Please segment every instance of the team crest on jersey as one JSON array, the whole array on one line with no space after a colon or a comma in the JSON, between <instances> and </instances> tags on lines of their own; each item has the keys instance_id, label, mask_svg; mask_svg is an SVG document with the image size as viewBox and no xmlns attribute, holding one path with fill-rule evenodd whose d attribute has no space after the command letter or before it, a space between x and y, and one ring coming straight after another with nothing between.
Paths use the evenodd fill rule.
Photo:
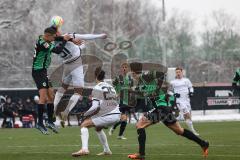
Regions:
<instances>
[{"instance_id":1,"label":"team crest on jersey","mask_svg":"<svg viewBox=\"0 0 240 160\"><path fill-rule=\"evenodd\" d=\"M46 82L43 82L43 84L42 84L45 88L46 86Z\"/></svg>"},{"instance_id":2,"label":"team crest on jersey","mask_svg":"<svg viewBox=\"0 0 240 160\"><path fill-rule=\"evenodd\" d=\"M49 48L49 44L46 42L42 45L46 48Z\"/></svg>"}]
</instances>

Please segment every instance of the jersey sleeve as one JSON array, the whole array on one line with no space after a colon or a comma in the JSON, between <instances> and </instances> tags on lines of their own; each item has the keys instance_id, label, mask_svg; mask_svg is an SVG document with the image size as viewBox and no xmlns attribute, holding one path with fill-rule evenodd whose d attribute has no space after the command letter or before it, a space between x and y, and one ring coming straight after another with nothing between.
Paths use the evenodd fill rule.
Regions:
<instances>
[{"instance_id":1,"label":"jersey sleeve","mask_svg":"<svg viewBox=\"0 0 240 160\"><path fill-rule=\"evenodd\" d=\"M93 99L92 104L92 105L89 109L89 110L84 113L84 116L88 116L93 115L97 113L100 107L100 101L96 99Z\"/></svg>"},{"instance_id":2,"label":"jersey sleeve","mask_svg":"<svg viewBox=\"0 0 240 160\"><path fill-rule=\"evenodd\" d=\"M187 85L190 93L191 91L193 94L194 90L191 82L189 79L185 79L187 80Z\"/></svg>"}]
</instances>

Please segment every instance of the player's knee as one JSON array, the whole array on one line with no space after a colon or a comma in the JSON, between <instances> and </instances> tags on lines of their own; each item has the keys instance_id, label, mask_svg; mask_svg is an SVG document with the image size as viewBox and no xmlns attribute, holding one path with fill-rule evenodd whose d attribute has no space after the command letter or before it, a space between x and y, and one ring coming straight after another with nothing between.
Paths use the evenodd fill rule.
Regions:
<instances>
[{"instance_id":1,"label":"player's knee","mask_svg":"<svg viewBox=\"0 0 240 160\"><path fill-rule=\"evenodd\" d=\"M83 122L80 126L80 128L86 127L84 123Z\"/></svg>"},{"instance_id":2,"label":"player's knee","mask_svg":"<svg viewBox=\"0 0 240 160\"><path fill-rule=\"evenodd\" d=\"M186 113L185 115L184 113L184 118L185 120L190 119L191 119L190 113Z\"/></svg>"},{"instance_id":3,"label":"player's knee","mask_svg":"<svg viewBox=\"0 0 240 160\"><path fill-rule=\"evenodd\" d=\"M88 126L87 125L86 121L83 121L83 123L81 123L80 128L84 128Z\"/></svg>"},{"instance_id":4,"label":"player's knee","mask_svg":"<svg viewBox=\"0 0 240 160\"><path fill-rule=\"evenodd\" d=\"M94 126L93 122L89 119L88 119L84 120L84 121L81 125L80 127L90 128L90 127Z\"/></svg>"},{"instance_id":5,"label":"player's knee","mask_svg":"<svg viewBox=\"0 0 240 160\"><path fill-rule=\"evenodd\" d=\"M68 89L69 85L63 83L62 85L63 86L59 88L58 91L61 91L59 92L63 93Z\"/></svg>"},{"instance_id":6,"label":"player's knee","mask_svg":"<svg viewBox=\"0 0 240 160\"><path fill-rule=\"evenodd\" d=\"M178 135L182 135L184 131L183 128L177 128L173 131Z\"/></svg>"},{"instance_id":7,"label":"player's knee","mask_svg":"<svg viewBox=\"0 0 240 160\"><path fill-rule=\"evenodd\" d=\"M138 123L137 122L136 127L138 129L145 128L144 125L144 123L140 123L142 122Z\"/></svg>"},{"instance_id":8,"label":"player's knee","mask_svg":"<svg viewBox=\"0 0 240 160\"><path fill-rule=\"evenodd\" d=\"M52 95L48 97L48 103L53 103L54 99L54 95L53 97Z\"/></svg>"},{"instance_id":9,"label":"player's knee","mask_svg":"<svg viewBox=\"0 0 240 160\"><path fill-rule=\"evenodd\" d=\"M97 127L95 128L96 132L99 132L103 129L101 127Z\"/></svg>"},{"instance_id":10,"label":"player's knee","mask_svg":"<svg viewBox=\"0 0 240 160\"><path fill-rule=\"evenodd\" d=\"M47 96L43 95L45 96L41 96L40 94L39 103L39 104L43 104L47 103Z\"/></svg>"},{"instance_id":11,"label":"player's knee","mask_svg":"<svg viewBox=\"0 0 240 160\"><path fill-rule=\"evenodd\" d=\"M127 121L127 117L124 113L121 117L121 121Z\"/></svg>"},{"instance_id":12,"label":"player's knee","mask_svg":"<svg viewBox=\"0 0 240 160\"><path fill-rule=\"evenodd\" d=\"M83 88L74 88L75 95L76 94L82 95L83 91Z\"/></svg>"},{"instance_id":13,"label":"player's knee","mask_svg":"<svg viewBox=\"0 0 240 160\"><path fill-rule=\"evenodd\" d=\"M140 127L141 126L137 123L135 127L137 128L135 129L139 129Z\"/></svg>"}]
</instances>

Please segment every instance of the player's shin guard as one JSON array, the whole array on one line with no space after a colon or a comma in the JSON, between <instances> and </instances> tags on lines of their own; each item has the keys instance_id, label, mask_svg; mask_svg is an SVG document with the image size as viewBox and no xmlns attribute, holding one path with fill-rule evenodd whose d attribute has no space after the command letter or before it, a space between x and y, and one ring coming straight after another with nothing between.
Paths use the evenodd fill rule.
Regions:
<instances>
[{"instance_id":1,"label":"player's shin guard","mask_svg":"<svg viewBox=\"0 0 240 160\"><path fill-rule=\"evenodd\" d=\"M68 104L64 112L67 114L74 108L78 101L78 100L82 98L82 96L78 94L73 94L70 99Z\"/></svg>"},{"instance_id":2,"label":"player's shin guard","mask_svg":"<svg viewBox=\"0 0 240 160\"><path fill-rule=\"evenodd\" d=\"M144 128L139 128L141 129L137 129L138 136L139 148L139 154L144 156L145 154L145 149L146 137L146 133Z\"/></svg>"},{"instance_id":3,"label":"player's shin guard","mask_svg":"<svg viewBox=\"0 0 240 160\"><path fill-rule=\"evenodd\" d=\"M193 133L190 131L186 129L184 129L184 131L182 135L183 136L189 139L190 140L194 141L195 142L201 146L201 147L205 145L206 142L205 141L201 139Z\"/></svg>"},{"instance_id":4,"label":"player's shin guard","mask_svg":"<svg viewBox=\"0 0 240 160\"><path fill-rule=\"evenodd\" d=\"M195 129L194 131L192 120L188 119L185 120L187 121L185 121L187 126L188 126L189 129L193 132L195 132Z\"/></svg>"},{"instance_id":5,"label":"player's shin guard","mask_svg":"<svg viewBox=\"0 0 240 160\"><path fill-rule=\"evenodd\" d=\"M109 147L106 135L104 131L102 130L98 132L97 133L98 137L104 149L104 152L111 152Z\"/></svg>"},{"instance_id":6,"label":"player's shin guard","mask_svg":"<svg viewBox=\"0 0 240 160\"><path fill-rule=\"evenodd\" d=\"M81 127L81 134L82 148L84 151L88 151L88 143L89 135L88 128L83 127L82 129Z\"/></svg>"},{"instance_id":7,"label":"player's shin guard","mask_svg":"<svg viewBox=\"0 0 240 160\"><path fill-rule=\"evenodd\" d=\"M53 119L54 107L53 103L48 103L47 105L47 109L48 121L49 123L53 123Z\"/></svg>"},{"instance_id":8,"label":"player's shin guard","mask_svg":"<svg viewBox=\"0 0 240 160\"><path fill-rule=\"evenodd\" d=\"M54 99L54 111L56 114L57 108L57 107L60 101L64 94L65 90L62 88L63 89L59 89L56 93Z\"/></svg>"},{"instance_id":9,"label":"player's shin guard","mask_svg":"<svg viewBox=\"0 0 240 160\"><path fill-rule=\"evenodd\" d=\"M121 121L120 131L119 132L119 136L122 136L124 132L127 125L127 121Z\"/></svg>"},{"instance_id":10,"label":"player's shin guard","mask_svg":"<svg viewBox=\"0 0 240 160\"><path fill-rule=\"evenodd\" d=\"M43 125L43 115L45 104L38 104L38 123L39 125Z\"/></svg>"}]
</instances>

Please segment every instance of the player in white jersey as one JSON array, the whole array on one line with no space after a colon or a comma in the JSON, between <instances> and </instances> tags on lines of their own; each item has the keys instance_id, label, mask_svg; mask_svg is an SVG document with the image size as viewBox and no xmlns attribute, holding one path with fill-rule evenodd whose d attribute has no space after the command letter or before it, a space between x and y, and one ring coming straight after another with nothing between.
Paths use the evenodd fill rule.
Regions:
<instances>
[{"instance_id":1,"label":"player in white jersey","mask_svg":"<svg viewBox=\"0 0 240 160\"><path fill-rule=\"evenodd\" d=\"M112 125L119 121L120 121L120 113L118 105L117 100L116 101L117 95L115 89L109 84L105 82L102 81L104 81L105 73L101 68L97 68L95 72L95 74L97 85L93 88L92 95L92 106L86 113L85 111L84 117L85 117L81 125L81 135L82 147L78 152L72 153L72 156L76 157L80 156L87 155L90 153L88 147L88 143L89 135L88 128L93 127L95 127L96 132L99 139L103 147L104 151L98 154L99 155L111 155L112 153L109 147L106 135L102 129L104 128Z\"/></svg>"},{"instance_id":2,"label":"player in white jersey","mask_svg":"<svg viewBox=\"0 0 240 160\"><path fill-rule=\"evenodd\" d=\"M74 89L74 93L70 98L69 102L66 108L62 113L61 111L61 120L62 118L61 124L64 128L65 121L69 113L74 107L77 103L80 98L80 100L82 99L82 95L84 84L84 75L83 70L82 61L81 57L82 51L85 47L85 44L81 43L79 43L82 40L91 40L95 39L102 38L102 39L107 37L106 34L78 34L72 33L74 34L69 34L72 38L73 41L78 43L76 43L74 43L70 41L66 42L62 52L59 54L63 60L64 66L63 65L62 86L57 91L55 95L54 102L54 113L56 114L58 104L66 91L69 87L71 85L72 85ZM60 42L55 42L59 45L61 45L62 41L58 41ZM60 35L60 32L57 33Z\"/></svg>"},{"instance_id":3,"label":"player in white jersey","mask_svg":"<svg viewBox=\"0 0 240 160\"><path fill-rule=\"evenodd\" d=\"M183 72L182 68L178 67L177 67L175 71L176 71L176 79L172 80L170 83L170 94L174 94L174 95L176 98L176 103L181 113L182 114L183 114L185 121L188 127L195 135L199 135L195 130L193 126L191 115L191 110L190 97L192 97L194 92L191 81L187 78L183 77Z\"/></svg>"}]
</instances>

